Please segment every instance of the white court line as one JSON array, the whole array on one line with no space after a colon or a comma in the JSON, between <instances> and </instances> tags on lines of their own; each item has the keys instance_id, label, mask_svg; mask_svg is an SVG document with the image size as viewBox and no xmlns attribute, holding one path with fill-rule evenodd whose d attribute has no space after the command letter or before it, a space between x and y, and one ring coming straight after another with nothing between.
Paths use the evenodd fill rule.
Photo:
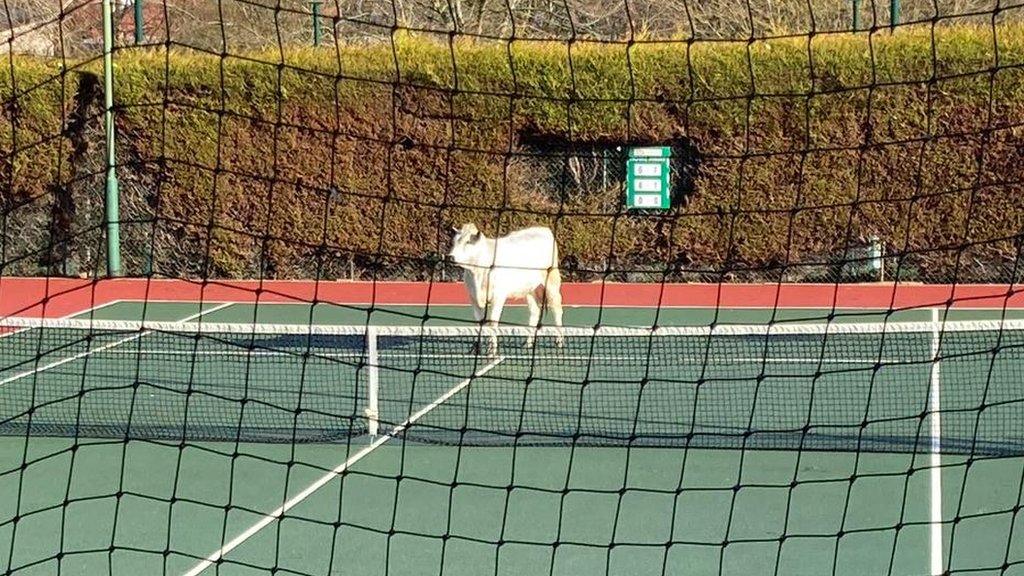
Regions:
<instances>
[{"instance_id":1,"label":"white court line","mask_svg":"<svg viewBox=\"0 0 1024 576\"><path fill-rule=\"evenodd\" d=\"M653 303L641 305L612 304L599 302L579 304L563 304L563 308L584 309L632 309L650 311L669 309L678 310L732 310L755 311L792 310L806 311L817 310L828 312L834 310L844 315L882 315L889 311L889 307L852 306L836 307L829 305L814 306L800 305L788 305L782 306L764 305L676 304ZM317 303L326 306L349 307L384 306L391 308L425 308L428 303L382 303L367 300L356 302L338 302L322 301ZM973 306L970 302L974 297L967 297L957 300L951 311L983 311L1024 310L1023 306L1015 305L1004 306L998 305ZM232 303L243 305L275 306L279 305L298 306L308 306L312 303L295 300L271 301L236 300ZM122 302L187 303L192 303L196 301L170 298L123 299ZM935 304L922 305L895 309L899 313L928 312ZM430 303L429 308L447 307L462 308L469 308L469 303ZM510 308L527 308L527 304L521 301L505 305ZM995 295L990 297L980 297L976 299L1005 299L1005 295ZM301 280L284 282L306 282ZM327 283L332 281L321 281Z\"/></svg>"},{"instance_id":2,"label":"white court line","mask_svg":"<svg viewBox=\"0 0 1024 576\"><path fill-rule=\"evenodd\" d=\"M11 376L0 381L0 386L3 386L26 377L48 370L105 350L112 348L131 341L136 340L151 333L153 331L143 331L104 345L97 348L91 348L83 352L55 361L43 366L38 366L32 369ZM182 323L197 319L203 315L217 311L232 305L234 303L224 303L212 308L202 311L176 321Z\"/></svg>"},{"instance_id":3,"label":"white court line","mask_svg":"<svg viewBox=\"0 0 1024 576\"><path fill-rule=\"evenodd\" d=\"M64 316L56 317L59 319L69 319L76 318L84 314L97 311L111 305L123 302L123 300L113 300L78 311L72 313ZM28 326L30 327L24 327L8 332L0 334L0 339L15 335L26 331L35 329L35 327ZM2 325L2 321L0 321L0 325Z\"/></svg>"},{"instance_id":4,"label":"white court line","mask_svg":"<svg viewBox=\"0 0 1024 576\"><path fill-rule=\"evenodd\" d=\"M942 326L940 322L938 309L932 309L933 330L931 347L932 357L930 380L929 402L930 438L931 442L930 451L929 479L930 483L930 575L941 576L944 572L943 508L941 437L942 433L941 416L941 363L940 352Z\"/></svg>"},{"instance_id":5,"label":"white court line","mask_svg":"<svg viewBox=\"0 0 1024 576\"><path fill-rule=\"evenodd\" d=\"M373 451L402 433L411 425L435 408L468 386L476 378L485 374L505 360L505 357L498 357L476 371L473 376L462 381L429 404L412 415L383 436L379 437L342 463L270 513L188 571L184 576L197 576L234 549L297 505Z\"/></svg>"}]
</instances>

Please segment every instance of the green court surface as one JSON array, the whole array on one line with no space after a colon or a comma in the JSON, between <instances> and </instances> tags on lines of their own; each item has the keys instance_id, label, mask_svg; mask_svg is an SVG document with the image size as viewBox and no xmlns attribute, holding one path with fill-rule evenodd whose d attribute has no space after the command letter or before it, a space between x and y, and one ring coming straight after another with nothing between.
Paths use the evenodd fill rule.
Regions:
<instances>
[{"instance_id":1,"label":"green court surface","mask_svg":"<svg viewBox=\"0 0 1024 576\"><path fill-rule=\"evenodd\" d=\"M734 324L763 324L771 322L825 322L831 317L837 322L926 321L932 316L929 309L887 310L838 310L807 308L757 309L695 308L634 308L566 306L564 321L567 326L701 326L713 323ZM464 306L415 306L387 305L381 306L295 303L266 303L258 305L238 303L202 316L204 321L215 322L324 324L329 325L440 325L473 323L471 310ZM102 319L136 319L176 321L200 312L199 303L141 302L117 302L96 311L91 316ZM1002 317L1013 319L1024 318L1024 309L953 309L941 314L950 320L995 319ZM516 325L525 325L527 318L526 306L509 304L505 309L501 322ZM215 307L217 303L206 303L206 310Z\"/></svg>"},{"instance_id":2,"label":"green court surface","mask_svg":"<svg viewBox=\"0 0 1024 576\"><path fill-rule=\"evenodd\" d=\"M14 435L0 437L0 571L6 574L183 574L331 470L360 453L363 457L228 553L202 574L579 575L816 575L929 574L934 482L928 452L828 451L828 444L793 444L791 436L763 444L787 449L733 449L660 445L630 446L624 438L679 429L664 412L680 392L657 384L702 377L721 384L708 389L713 424L742 428L758 421L843 425L854 430L866 418L884 434L914 436L929 419L893 420L889 411L927 405L927 399L874 397L867 416L835 407L861 406L879 348L868 359L842 358L811 343L722 349L714 361L699 357L650 368L655 353L626 347L605 358L580 345L527 363L513 357L486 370L459 345L419 351L414 365L383 352L381 420L394 425L476 373L480 377L425 414L419 424L447 432L442 446L396 439L366 452L364 370L343 339L318 344L319 362L294 353L257 355L158 334L22 348L29 335L3 336L5 393L32 404L36 419L128 420L164 439L132 440ZM1021 512L1024 459L1015 454L943 455L941 476L942 554L949 573L1024 575L1024 517ZM94 311L92 318L178 321L201 314L203 322L374 325L462 324L472 317L461 307L367 307L122 302ZM989 439L1020 423L1021 353L1016 344L983 338L977 345L1007 347L1007 361L972 357L942 363L950 379L944 426ZM577 326L707 325L805 321L882 321L883 312L810 310L605 309L569 308L565 323ZM533 429L593 429L617 435L608 446L519 446L509 437L491 447L465 429L514 431L526 424ZM298 434L333 426L345 432L328 443L254 442L267 421ZM236 442L174 441L170 428L227 430L241 422L249 435ZM928 380L928 363L883 368L878 378ZM332 395L344 405L337 413L312 410L306 403ZM927 339L896 341L903 355L927 353ZM1000 318L1001 311L953 311L950 320ZM614 389L644 371L645 396ZM972 386L989 381L983 401L1000 404L978 414ZM931 311L915 310L888 315L890 321L929 320ZM813 402L791 389L812 376L818 382ZM15 364L20 354L40 357L29 377ZM766 381L757 405L738 385ZM514 323L526 321L523 307L512 307L505 318ZM184 380L196 394L186 403L175 385ZM630 428L639 419L654 425L649 431ZM263 343L265 351L290 344L277 340ZM535 379L546 384L529 391L521 384ZM71 386L103 388L79 394Z\"/></svg>"}]
</instances>

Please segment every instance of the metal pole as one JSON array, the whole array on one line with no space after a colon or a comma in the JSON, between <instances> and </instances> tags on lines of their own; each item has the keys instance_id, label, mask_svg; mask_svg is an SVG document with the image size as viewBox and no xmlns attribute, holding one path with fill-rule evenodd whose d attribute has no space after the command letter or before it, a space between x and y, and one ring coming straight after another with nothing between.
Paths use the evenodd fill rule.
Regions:
<instances>
[{"instance_id":1,"label":"metal pole","mask_svg":"<svg viewBox=\"0 0 1024 576\"><path fill-rule=\"evenodd\" d=\"M113 70L112 63L113 41L113 17L111 0L102 0L104 39L104 116L106 135L106 206L107 250L107 275L112 276L119 276L121 272L120 253L119 214L119 192L116 172L115 135L113 108Z\"/></svg>"},{"instance_id":2,"label":"metal pole","mask_svg":"<svg viewBox=\"0 0 1024 576\"><path fill-rule=\"evenodd\" d=\"M368 327L365 335L367 354L367 381L368 387L367 408L363 411L368 420L368 433L375 438L379 432L379 366L377 333L375 328Z\"/></svg>"},{"instance_id":3,"label":"metal pole","mask_svg":"<svg viewBox=\"0 0 1024 576\"><path fill-rule=\"evenodd\" d=\"M881 282L884 278L884 269L883 248L881 240L875 236L869 237L869 266L876 274L876 279Z\"/></svg>"},{"instance_id":4,"label":"metal pole","mask_svg":"<svg viewBox=\"0 0 1024 576\"><path fill-rule=\"evenodd\" d=\"M320 46L321 37L320 16L320 11L322 0L311 0L311 6L313 30L313 46Z\"/></svg>"},{"instance_id":5,"label":"metal pole","mask_svg":"<svg viewBox=\"0 0 1024 576\"><path fill-rule=\"evenodd\" d=\"M601 149L602 163L602 191L606 191L608 187L607 180L607 165L608 163L607 150L603 148Z\"/></svg>"},{"instance_id":6,"label":"metal pole","mask_svg":"<svg viewBox=\"0 0 1024 576\"><path fill-rule=\"evenodd\" d=\"M900 24L901 2L900 0L890 0L890 16L891 28L894 28Z\"/></svg>"},{"instance_id":7,"label":"metal pole","mask_svg":"<svg viewBox=\"0 0 1024 576\"><path fill-rule=\"evenodd\" d=\"M860 22L861 0L852 0L852 19L853 31L860 31Z\"/></svg>"},{"instance_id":8,"label":"metal pole","mask_svg":"<svg viewBox=\"0 0 1024 576\"><path fill-rule=\"evenodd\" d=\"M134 40L136 45L144 43L143 2L143 0L134 0L133 4L134 10Z\"/></svg>"}]
</instances>

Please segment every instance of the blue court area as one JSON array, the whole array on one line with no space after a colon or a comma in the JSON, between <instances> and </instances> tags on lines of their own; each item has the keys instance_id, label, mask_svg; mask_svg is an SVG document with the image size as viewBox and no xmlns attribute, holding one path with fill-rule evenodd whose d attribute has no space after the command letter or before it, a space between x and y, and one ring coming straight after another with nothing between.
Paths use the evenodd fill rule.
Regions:
<instances>
[{"instance_id":1,"label":"blue court area","mask_svg":"<svg viewBox=\"0 0 1024 576\"><path fill-rule=\"evenodd\" d=\"M0 568L10 574L388 574L401 575L928 574L937 556L951 573L1024 574L1024 519L1020 516L1024 463L1019 453L1024 400L1024 337L1012 331L965 331L944 336L936 376L932 334L853 333L836 336L749 337L573 338L560 350L542 338L534 349L509 339L493 358L471 352L472 337L381 336L375 364L379 398L371 403L366 338L356 331L310 335L285 331L219 332L41 329L6 332L0 339L4 399L0 443ZM472 319L466 308L269 304L121 302L89 313L94 319L277 325L358 326L466 326ZM568 326L695 326L929 321L932 311L569 308ZM930 388L937 378L943 388L940 432L947 452L937 461L931 452ZM1021 317L994 310L969 310L940 315L949 322ZM525 307L511 307L505 318L512 324L526 322Z\"/></svg>"}]
</instances>

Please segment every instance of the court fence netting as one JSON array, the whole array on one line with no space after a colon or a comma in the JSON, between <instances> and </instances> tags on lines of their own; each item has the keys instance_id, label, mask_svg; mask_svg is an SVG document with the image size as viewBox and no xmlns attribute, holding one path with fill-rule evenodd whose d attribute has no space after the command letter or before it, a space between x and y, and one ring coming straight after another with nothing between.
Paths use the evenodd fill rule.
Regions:
<instances>
[{"instance_id":1,"label":"court fence netting","mask_svg":"<svg viewBox=\"0 0 1024 576\"><path fill-rule=\"evenodd\" d=\"M1019 319L1024 261L1024 5L1020 0L703 0L430 0L130 0L5 0L0 15L0 479L0 576L137 575L639 576L1024 575L1024 320ZM490 239L529 226L547 226L556 240L570 328L441 326L432 306L464 306L451 283L463 274L448 258L453 229L471 222ZM756 306L778 321L688 326L691 302L661 300L681 284L698 285L715 317ZM148 321L216 301L215 312L293 304L280 323L220 323L240 316L199 313L177 322ZM339 303L357 320L320 325L310 310ZM389 281L416 282L415 298L385 298ZM995 286L984 302L957 296L973 285ZM785 322L790 307L816 310L818 320ZM608 320L614 307L645 309L620 322ZM947 286L949 297L918 297L930 288L909 282ZM871 322L831 318L871 310ZM928 308L931 320L895 319ZM378 316L422 325L383 326ZM720 299L729 283L750 288ZM802 281L798 297L778 296ZM604 299L611 283L624 298Z\"/></svg>"}]
</instances>

